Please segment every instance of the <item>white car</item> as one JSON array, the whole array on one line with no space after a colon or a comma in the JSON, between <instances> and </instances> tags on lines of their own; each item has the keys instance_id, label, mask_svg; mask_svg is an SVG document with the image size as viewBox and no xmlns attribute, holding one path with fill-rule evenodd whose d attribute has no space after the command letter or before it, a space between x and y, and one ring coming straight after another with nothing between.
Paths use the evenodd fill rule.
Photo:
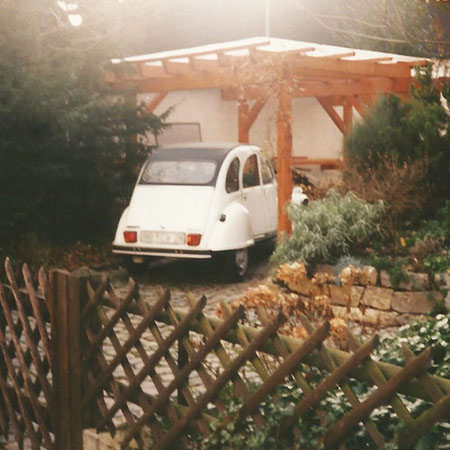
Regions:
<instances>
[{"instance_id":1,"label":"white car","mask_svg":"<svg viewBox=\"0 0 450 450\"><path fill-rule=\"evenodd\" d=\"M124 256L128 267L145 263L146 257L155 256L182 258L210 258L216 255L225 256L232 277L242 279L247 271L249 258L248 249L259 241L275 239L277 231L277 184L272 166L260 148L252 145L236 144L212 144L196 143L164 147L155 149L142 168L129 204L123 213L119 223L113 244L113 252Z\"/></svg>"}]
</instances>

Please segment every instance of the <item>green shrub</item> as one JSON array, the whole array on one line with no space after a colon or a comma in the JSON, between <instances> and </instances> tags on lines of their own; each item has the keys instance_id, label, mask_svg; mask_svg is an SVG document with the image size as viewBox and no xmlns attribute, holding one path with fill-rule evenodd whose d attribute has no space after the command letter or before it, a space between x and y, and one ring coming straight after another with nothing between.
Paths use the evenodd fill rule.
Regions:
<instances>
[{"instance_id":1,"label":"green shrub","mask_svg":"<svg viewBox=\"0 0 450 450\"><path fill-rule=\"evenodd\" d=\"M383 204L379 202L373 205L361 200L352 193L342 195L331 189L326 197L320 200L310 202L308 206L296 205L291 204L288 209L289 216L293 226L293 230L290 236L284 235L271 258L272 263L279 265L286 262L297 261L303 261L309 265L325 262L333 262L342 255L354 254L367 243L369 238L378 231L378 222L383 211Z\"/></svg>"},{"instance_id":2,"label":"green shrub","mask_svg":"<svg viewBox=\"0 0 450 450\"><path fill-rule=\"evenodd\" d=\"M381 98L364 121L355 126L345 145L345 152L349 169L358 173L369 188L374 184L392 184L396 189L389 188L386 193L387 211L393 209L401 220L416 221L431 214L445 201L449 199L450 185L450 160L447 155L450 144L450 117L441 103L440 95L432 80L431 67L419 68L417 77L419 88L413 91L411 100L404 102L394 95ZM404 213L398 210L399 205L405 208ZM443 87L444 95L448 90L448 86ZM403 170L404 174L399 177L397 173ZM396 224L401 225L400 219ZM363 199L372 200L364 196Z\"/></svg>"},{"instance_id":3,"label":"green shrub","mask_svg":"<svg viewBox=\"0 0 450 450\"><path fill-rule=\"evenodd\" d=\"M261 403L259 411L267 421L267 427L260 429L250 417L238 426L231 423L222 428L216 427L212 435L206 438L198 434L191 436L191 448L199 450L207 449L242 450L279 448L284 449L318 449L323 448L322 438L329 426L337 421L352 408L341 389L337 388L329 392L320 402L320 408L324 415L325 426L320 420L314 410L302 416L294 426L299 434L290 440L288 436L280 436L280 425L285 417L291 415L294 407L304 395L296 383L289 381L282 385L277 386L275 395ZM442 315L434 319L426 319L402 327L396 335L381 338L380 343L374 353L374 358L400 366L404 366L405 362L400 346L405 342L416 355L430 345L434 348L431 372L446 378L450 378L450 315ZM382 405L371 413L371 419L385 440L387 449L393 450L397 448L395 441L397 434L404 426L390 405ZM412 448L418 450L433 450L439 448L450 448L450 430L447 423L442 422L435 425L416 442ZM214 408L207 412L218 418L220 423L228 414L238 413L244 399L234 394L230 385L222 390L221 399L226 409L225 414L221 414ZM375 448L372 439L361 422L349 435L345 443L345 448L357 450L365 448ZM420 399L399 395L414 419L430 408L431 404ZM361 401L373 392L374 388L362 382L351 379L346 380ZM317 368L309 368L308 373L308 383L313 386L324 378L322 374ZM253 385L252 390L259 386Z\"/></svg>"}]
</instances>

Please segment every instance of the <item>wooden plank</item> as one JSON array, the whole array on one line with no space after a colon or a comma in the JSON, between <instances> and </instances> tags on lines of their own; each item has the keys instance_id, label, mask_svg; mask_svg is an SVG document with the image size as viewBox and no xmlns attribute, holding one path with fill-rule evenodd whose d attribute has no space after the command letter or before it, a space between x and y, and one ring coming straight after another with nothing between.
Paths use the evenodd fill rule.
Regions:
<instances>
[{"instance_id":1,"label":"wooden plank","mask_svg":"<svg viewBox=\"0 0 450 450\"><path fill-rule=\"evenodd\" d=\"M420 383L415 380L411 380L407 383L400 386L399 393L429 400L428 396L424 393ZM376 361L376 364L388 379L400 372L403 368L384 362ZM372 384L373 382L365 369L361 366L349 372L349 376L361 381ZM327 347L337 364L342 364L351 357L350 353L335 348ZM283 335L279 337L287 347L292 351L298 348L304 340ZM325 370L327 369L319 356L314 353L305 359L305 364ZM433 379L445 393L450 393L450 380L432 374ZM262 350L263 351L276 356L281 356L271 341L267 341ZM241 325L245 331L246 335L250 338L254 337L257 333L259 329L248 326ZM224 339L229 342L237 344L240 343L234 332L230 331ZM211 324L213 328L220 326L221 320L209 315L208 320ZM198 322L193 322L190 326L191 330L201 333L202 331ZM138 307L131 307L129 312L135 314L142 315ZM157 319L168 324L169 319L166 315L162 314ZM176 309L176 314L180 318L185 316L186 312L181 309ZM107 297L102 300L107 305L115 305Z\"/></svg>"},{"instance_id":2,"label":"wooden plank","mask_svg":"<svg viewBox=\"0 0 450 450\"><path fill-rule=\"evenodd\" d=\"M332 168L337 170L342 168L344 163L341 159L321 158L310 158L306 157L292 156L290 162L291 166L298 166L319 165L322 167Z\"/></svg>"},{"instance_id":3,"label":"wooden plank","mask_svg":"<svg viewBox=\"0 0 450 450\"><path fill-rule=\"evenodd\" d=\"M188 411L188 413L174 426L170 429L163 439L156 443L153 450L160 450L169 447L180 434L187 428L191 421L195 419L207 405L220 391L225 384L235 375L242 365L246 363L260 348L277 330L281 323L285 320L284 316L280 312L272 322L264 327L258 334L254 340L231 362L230 366L225 369L214 382L213 386L200 396L196 405ZM131 430L125 436L122 445L128 445L132 436ZM236 309L233 314L240 310ZM231 315L227 320L231 319Z\"/></svg>"},{"instance_id":4,"label":"wooden plank","mask_svg":"<svg viewBox=\"0 0 450 450\"><path fill-rule=\"evenodd\" d=\"M385 450L385 445L384 438L377 428L374 422L369 418L363 422L368 433L372 438L378 449ZM358 397L354 392L348 381L343 381L338 384L352 407L355 407L361 403ZM332 356L328 350L324 345L321 345L319 349L319 353L328 369L331 372L336 369L336 364ZM309 334L314 333L314 328L305 315L301 315L301 320L302 324Z\"/></svg>"},{"instance_id":5,"label":"wooden plank","mask_svg":"<svg viewBox=\"0 0 450 450\"><path fill-rule=\"evenodd\" d=\"M133 287L128 293L126 297L119 307L115 310L113 315L103 327L99 333L92 339L90 339L89 348L86 349L83 356L85 360L89 360L95 352L97 352L103 341L110 335L113 330L114 326L119 322L131 303L133 302L135 294Z\"/></svg>"},{"instance_id":6,"label":"wooden plank","mask_svg":"<svg viewBox=\"0 0 450 450\"><path fill-rule=\"evenodd\" d=\"M124 448L132 440L136 433L142 426L155 413L168 401L171 393L181 385L191 372L197 368L210 351L212 351L223 338L235 325L242 316L244 312L242 308L237 308L233 314L216 329L213 335L199 350L197 354L179 373L177 377L168 385L164 394L160 396L153 404L151 410L147 412L139 419L134 427L128 430L121 444ZM189 409L190 412L196 407L197 403L194 407ZM188 412L185 418L190 417ZM198 303L200 305L201 299Z\"/></svg>"},{"instance_id":7,"label":"wooden plank","mask_svg":"<svg viewBox=\"0 0 450 450\"><path fill-rule=\"evenodd\" d=\"M359 406L355 407L337 422L330 427L325 436L324 441L324 449L336 449L348 433L361 421L366 419L374 409L386 401L396 392L401 384L423 372L426 368L430 361L430 347L412 360L406 364L402 371L398 373L371 395L363 402Z\"/></svg>"},{"instance_id":8,"label":"wooden plank","mask_svg":"<svg viewBox=\"0 0 450 450\"><path fill-rule=\"evenodd\" d=\"M250 360L251 364L252 364L255 371L263 382L269 378L269 372L256 353ZM241 326L237 326L235 330L240 345L245 348L250 344L250 342ZM228 318L232 314L232 310L228 303L222 301L221 305Z\"/></svg>"},{"instance_id":9,"label":"wooden plank","mask_svg":"<svg viewBox=\"0 0 450 450\"><path fill-rule=\"evenodd\" d=\"M444 420L450 420L450 394L440 399L431 409L430 409L421 414L416 420L413 427L406 427L402 430L400 432L396 441L399 449L405 449L412 448L415 442L437 423Z\"/></svg>"},{"instance_id":10,"label":"wooden plank","mask_svg":"<svg viewBox=\"0 0 450 450\"><path fill-rule=\"evenodd\" d=\"M249 114L249 102L244 99L238 101L238 142L243 143L249 143L249 129L246 124L247 122L247 118Z\"/></svg>"},{"instance_id":11,"label":"wooden plank","mask_svg":"<svg viewBox=\"0 0 450 450\"><path fill-rule=\"evenodd\" d=\"M293 372L298 365L302 362L305 357L313 351L328 337L329 329L329 323L325 322L306 340L301 347L287 357L276 369L271 375L252 395L249 399L245 401L238 413L235 423L240 423L252 412L257 408L262 401L275 390L277 386L281 384L286 377Z\"/></svg>"},{"instance_id":12,"label":"wooden plank","mask_svg":"<svg viewBox=\"0 0 450 450\"><path fill-rule=\"evenodd\" d=\"M183 318L178 327L174 329L164 342L150 357L146 363L140 370L136 376L122 396L116 399L114 404L109 410L107 415L103 417L97 427L100 427L109 421L118 410L127 400L127 396L131 394L139 385L144 380L148 373L152 371L160 360L168 351L173 343L177 341L186 331L190 322L196 317L204 306L204 302L199 302L195 307L191 309L187 315ZM189 374L190 368L194 361L193 359L179 372L177 377L171 382L159 399L165 398L167 402L171 392L181 384L185 376ZM155 411L155 404L153 404L148 412L141 417L151 417ZM143 426L141 421L138 421L132 429L136 430ZM158 310L166 303L160 301L158 305ZM196 367L200 362L195 358ZM157 310L154 305L150 311ZM113 373L108 371L108 377ZM97 388L91 392L96 392Z\"/></svg>"},{"instance_id":13,"label":"wooden plank","mask_svg":"<svg viewBox=\"0 0 450 450\"><path fill-rule=\"evenodd\" d=\"M35 290L33 285L31 275L27 264L24 264L22 272L27 289L28 295L33 309L34 317L36 321L44 353L47 359L50 368L52 364L52 360L50 356L50 343L46 328L45 321L41 313L41 306Z\"/></svg>"},{"instance_id":14,"label":"wooden plank","mask_svg":"<svg viewBox=\"0 0 450 450\"><path fill-rule=\"evenodd\" d=\"M344 131L344 135L347 136L351 133L353 124L353 109L352 104L346 101L343 106L343 119Z\"/></svg>"},{"instance_id":15,"label":"wooden plank","mask_svg":"<svg viewBox=\"0 0 450 450\"><path fill-rule=\"evenodd\" d=\"M414 420L406 407L398 395L394 394L390 400L390 403L394 411L403 423L411 426ZM374 360L370 356L365 363L365 367L371 378L376 385L380 387L387 383L387 379L383 373L379 368ZM351 349L355 349L360 348L361 344L359 340L353 333L349 331L348 334L348 341Z\"/></svg>"},{"instance_id":16,"label":"wooden plank","mask_svg":"<svg viewBox=\"0 0 450 450\"><path fill-rule=\"evenodd\" d=\"M333 59L329 59L311 56L303 55L291 62L290 70L293 75L299 70L306 69L311 69L323 72L328 72L335 73L347 76L353 75L358 77L365 76L393 78L403 78L411 76L410 66L398 64L381 64L375 61Z\"/></svg>"},{"instance_id":17,"label":"wooden plank","mask_svg":"<svg viewBox=\"0 0 450 450\"><path fill-rule=\"evenodd\" d=\"M109 364L107 370L102 372L98 377L95 384L91 386L84 396L83 403L83 407L84 409L97 394L97 393L112 374L117 367L126 356L129 351L137 342L148 325L153 322L164 306L164 305L169 299L166 297L161 297L148 311L146 315L135 330L134 334L130 335L126 342L122 346L120 352L116 354L112 361ZM151 360L156 363L162 355L163 350L160 351L153 354ZM176 340L172 333L168 340L170 339L174 341ZM120 400L124 401L127 399L122 399Z\"/></svg>"},{"instance_id":18,"label":"wooden plank","mask_svg":"<svg viewBox=\"0 0 450 450\"><path fill-rule=\"evenodd\" d=\"M239 396L244 399L248 398L250 394L246 384L242 379L238 372L233 380L234 392ZM223 368L228 367L231 363L231 358L221 343L213 350L221 363ZM199 316L198 321L201 327L202 332L208 339L213 335L214 331L209 321L203 313ZM187 297L190 305L193 306L196 302L196 301L192 294L187 293ZM263 420L259 414L254 416L254 419L257 424L263 424Z\"/></svg>"},{"instance_id":19,"label":"wooden plank","mask_svg":"<svg viewBox=\"0 0 450 450\"><path fill-rule=\"evenodd\" d=\"M133 370L127 358L124 358L121 363L128 380L132 382L135 378ZM134 417L126 403L120 408L129 427L134 423ZM111 377L108 381L109 386L111 391L115 397L118 397L122 392L115 377ZM149 407L149 403L147 399L143 394L141 387L139 386L136 391L138 403L144 410ZM97 353L97 360L99 364L99 368L103 371L108 371L108 363L102 351ZM109 337L116 353L120 352L121 348L120 342L115 333L110 333ZM154 423L152 426L152 432L157 440L162 434L162 430L158 423ZM108 319L103 311L99 310L98 315L105 328L107 327L110 319ZM90 342L94 344L95 336L95 332L89 328L91 327L86 327L86 333ZM137 437L139 447L144 445L141 437ZM102 412L107 413L107 408Z\"/></svg>"},{"instance_id":20,"label":"wooden plank","mask_svg":"<svg viewBox=\"0 0 450 450\"><path fill-rule=\"evenodd\" d=\"M183 410L182 405L178 405L176 408L171 402L167 408L167 414L171 421L175 421L179 419L179 412L177 411ZM149 374L160 396L164 391L165 387L156 371L149 372ZM139 340L136 344L136 349L144 364L148 364L149 356ZM150 329L158 345L162 345L163 340L155 323L150 324ZM121 318L129 334L134 333L134 327L127 313ZM175 375L178 373L176 365L170 353L164 356L169 366ZM140 297L136 294L136 304L141 314L145 314L146 306ZM193 404L194 400L189 390L185 388L183 392L184 397L187 399L189 404ZM116 302L116 306L120 304L112 287L110 287L109 296ZM189 442L186 436L182 436L182 444L184 448L189 448ZM166 292L160 292L158 297L165 296L171 296L167 290ZM141 395L146 395L143 391ZM146 407L144 411L149 410Z\"/></svg>"},{"instance_id":21,"label":"wooden plank","mask_svg":"<svg viewBox=\"0 0 450 450\"><path fill-rule=\"evenodd\" d=\"M48 428L42 418L41 407L33 387L33 385L24 356L19 337L16 333L11 311L5 299L3 287L0 283L0 300L5 318L8 324L10 337L14 344L16 357L19 365L20 373L24 381L25 392L29 398L33 408L34 418L40 427L40 432L45 443L49 449L53 448ZM22 416L25 423L27 432L35 448L42 441L34 429L33 421L26 407L21 401L21 384L16 374L16 370L8 351L5 335L1 332L0 337L0 344L5 362L19 403Z\"/></svg>"},{"instance_id":22,"label":"wooden plank","mask_svg":"<svg viewBox=\"0 0 450 450\"><path fill-rule=\"evenodd\" d=\"M101 303L103 299L104 294L109 282L106 275L102 275L100 284L97 288L93 296L89 296L89 299L86 305L83 306L82 314L81 319L83 323L88 320L89 316L93 310L97 308Z\"/></svg>"},{"instance_id":23,"label":"wooden plank","mask_svg":"<svg viewBox=\"0 0 450 450\"><path fill-rule=\"evenodd\" d=\"M434 380L432 376L428 373L422 373L418 378L418 380L421 385L426 393L433 402L437 402L444 397L444 393L442 390ZM414 358L414 353L407 347L405 343L402 343L401 350L407 362Z\"/></svg>"},{"instance_id":24,"label":"wooden plank","mask_svg":"<svg viewBox=\"0 0 450 450\"><path fill-rule=\"evenodd\" d=\"M303 398L295 407L292 415L283 420L281 427L285 431L291 428L297 420L311 408L315 406L321 399L345 377L346 377L351 370L359 365L374 349L378 341L377 337L373 337L352 355L350 359L335 369L329 376L316 386L315 390Z\"/></svg>"},{"instance_id":25,"label":"wooden plank","mask_svg":"<svg viewBox=\"0 0 450 450\"><path fill-rule=\"evenodd\" d=\"M280 239L282 233L290 234L291 230L291 225L286 208L291 198L292 188L292 176L291 172L290 161L292 154L292 101L288 91L287 78L280 83L279 100L277 118L277 168L278 190L278 239Z\"/></svg>"},{"instance_id":26,"label":"wooden plank","mask_svg":"<svg viewBox=\"0 0 450 450\"><path fill-rule=\"evenodd\" d=\"M21 445L23 438L22 431L18 420L16 414L16 410L13 406L7 384L8 368L6 363L0 375L0 389L2 393L3 397L3 401L6 407L8 413L9 421L11 424L16 442ZM8 352L5 353L4 344L6 340L3 328L0 328L0 349L2 350L4 359L9 358ZM4 429L5 436L7 436L7 430L8 428L5 424ZM21 402L18 404L19 410L23 407L23 403ZM1 291L0 295L2 295Z\"/></svg>"},{"instance_id":27,"label":"wooden plank","mask_svg":"<svg viewBox=\"0 0 450 450\"><path fill-rule=\"evenodd\" d=\"M333 106L328 105L328 103L323 98L317 97L317 99L319 103L326 112L330 118L342 133L345 133L345 125L344 121L339 115L336 111Z\"/></svg>"}]
</instances>

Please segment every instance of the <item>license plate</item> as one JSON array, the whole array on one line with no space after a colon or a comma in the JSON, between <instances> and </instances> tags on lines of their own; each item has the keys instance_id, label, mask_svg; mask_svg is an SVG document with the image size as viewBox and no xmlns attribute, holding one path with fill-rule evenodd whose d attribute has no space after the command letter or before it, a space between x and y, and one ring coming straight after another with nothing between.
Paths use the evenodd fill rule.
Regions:
<instances>
[{"instance_id":1,"label":"license plate","mask_svg":"<svg viewBox=\"0 0 450 450\"><path fill-rule=\"evenodd\" d=\"M179 245L185 244L185 232L154 231L141 231L140 236L140 240L145 243L154 244Z\"/></svg>"}]
</instances>

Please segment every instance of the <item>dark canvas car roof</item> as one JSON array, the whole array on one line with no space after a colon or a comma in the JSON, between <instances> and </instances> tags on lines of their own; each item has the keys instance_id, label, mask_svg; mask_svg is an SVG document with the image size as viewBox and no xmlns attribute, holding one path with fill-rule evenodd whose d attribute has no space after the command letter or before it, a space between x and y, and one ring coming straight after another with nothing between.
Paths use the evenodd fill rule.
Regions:
<instances>
[{"instance_id":1,"label":"dark canvas car roof","mask_svg":"<svg viewBox=\"0 0 450 450\"><path fill-rule=\"evenodd\" d=\"M155 149L147 160L146 165L156 161L211 161L215 162L215 166L216 166L214 175L209 182L201 185L216 185L217 177L223 162L228 153L236 147L243 144L235 143L221 143L217 144L193 143L181 144L159 147ZM146 182L141 178L138 184L151 184L153 183Z\"/></svg>"},{"instance_id":2,"label":"dark canvas car roof","mask_svg":"<svg viewBox=\"0 0 450 450\"><path fill-rule=\"evenodd\" d=\"M219 168L225 157L232 149L241 144L235 143L222 143L216 144L194 143L190 143L188 144L182 144L170 145L156 148L152 153L149 159L156 160L178 160L182 159L195 160L212 160L216 161Z\"/></svg>"}]
</instances>

